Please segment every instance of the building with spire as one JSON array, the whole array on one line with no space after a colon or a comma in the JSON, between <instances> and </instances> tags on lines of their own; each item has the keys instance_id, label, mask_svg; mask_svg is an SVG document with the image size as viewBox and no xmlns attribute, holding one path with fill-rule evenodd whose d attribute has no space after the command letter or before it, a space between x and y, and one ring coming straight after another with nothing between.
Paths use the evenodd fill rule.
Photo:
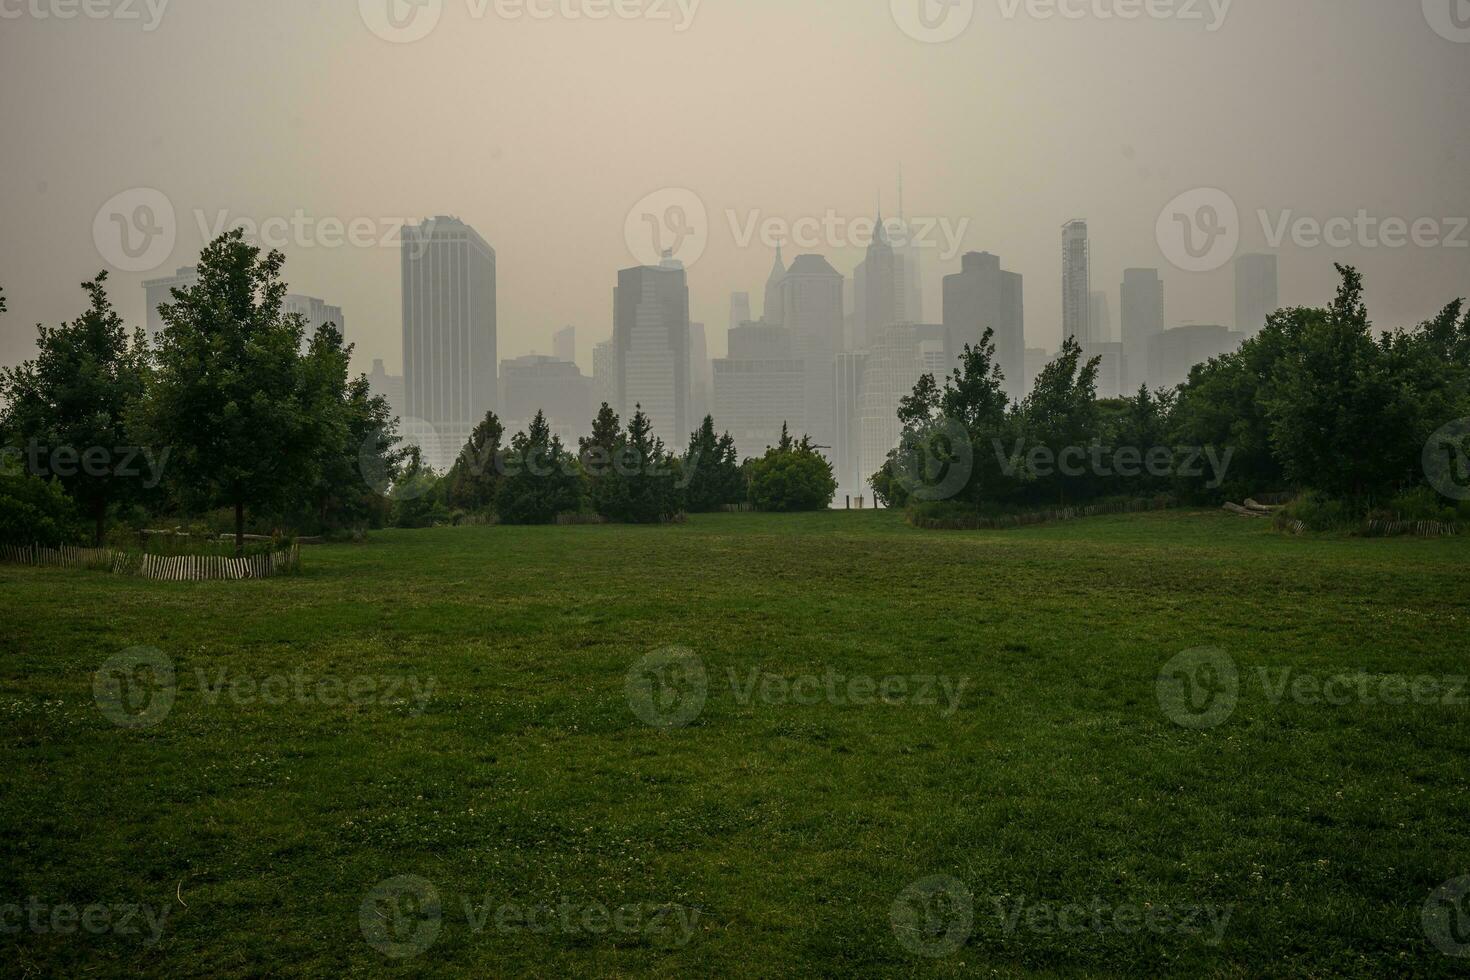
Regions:
<instances>
[{"instance_id":1,"label":"building with spire","mask_svg":"<svg viewBox=\"0 0 1470 980\"><path fill-rule=\"evenodd\" d=\"M781 246L778 244L772 270L768 278L765 288L762 319L769 324L778 325L782 324L782 303L780 293L781 285L785 278L787 270L783 260Z\"/></svg>"},{"instance_id":2,"label":"building with spire","mask_svg":"<svg viewBox=\"0 0 1470 980\"><path fill-rule=\"evenodd\" d=\"M906 322L905 311L901 298L905 290L904 281L899 272L899 258L890 242L880 207L872 237L863 260L854 272L855 326L853 342L856 349L869 349L882 331L895 324Z\"/></svg>"}]
</instances>

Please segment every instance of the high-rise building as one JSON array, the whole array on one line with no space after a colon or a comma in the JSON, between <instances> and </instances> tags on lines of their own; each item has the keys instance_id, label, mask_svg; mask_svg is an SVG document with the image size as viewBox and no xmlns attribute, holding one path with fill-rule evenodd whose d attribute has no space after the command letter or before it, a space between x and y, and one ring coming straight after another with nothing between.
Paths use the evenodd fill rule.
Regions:
<instances>
[{"instance_id":1,"label":"high-rise building","mask_svg":"<svg viewBox=\"0 0 1470 980\"><path fill-rule=\"evenodd\" d=\"M312 337L320 326L326 324L334 327L339 336L345 338L345 321L341 307L329 304L319 298L298 294L288 294L283 301L283 313L299 315L302 319L305 327L302 339L303 352L309 345Z\"/></svg>"},{"instance_id":2,"label":"high-rise building","mask_svg":"<svg viewBox=\"0 0 1470 980\"><path fill-rule=\"evenodd\" d=\"M1089 343L1104 339L1095 336L1090 322L1091 311L1090 249L1087 223L1083 220L1072 220L1062 227L1062 248L1063 338L1074 337L1080 343Z\"/></svg>"},{"instance_id":3,"label":"high-rise building","mask_svg":"<svg viewBox=\"0 0 1470 980\"><path fill-rule=\"evenodd\" d=\"M833 450L834 474L839 484L838 495L864 496L868 494L866 475L861 472L862 409L863 383L868 357L867 352L839 352L835 359L835 378L836 400L835 426L836 432Z\"/></svg>"},{"instance_id":4,"label":"high-rise building","mask_svg":"<svg viewBox=\"0 0 1470 980\"><path fill-rule=\"evenodd\" d=\"M690 384L690 350L689 295L684 267L668 251L659 266L642 266L620 270L614 296L614 326L619 376L619 413L626 422L640 406L649 420L653 433L669 447L681 446L691 430L689 406Z\"/></svg>"},{"instance_id":5,"label":"high-rise building","mask_svg":"<svg viewBox=\"0 0 1470 980\"><path fill-rule=\"evenodd\" d=\"M855 309L853 345L858 349L871 349L874 339L889 327L908 321L905 316L906 283L900 272L899 258L890 242L881 212L876 219L875 229L864 259L854 272Z\"/></svg>"},{"instance_id":6,"label":"high-rise building","mask_svg":"<svg viewBox=\"0 0 1470 980\"><path fill-rule=\"evenodd\" d=\"M778 441L783 424L794 434L804 431L806 402L806 364L801 358L794 356L792 331L763 321L743 324L729 332L729 357L713 361L714 416L720 428L730 433L742 458L758 456Z\"/></svg>"},{"instance_id":7,"label":"high-rise building","mask_svg":"<svg viewBox=\"0 0 1470 980\"><path fill-rule=\"evenodd\" d=\"M1113 341L1110 304L1107 293L1101 290L1091 291L1089 307L1089 327L1092 334L1094 343L1107 343Z\"/></svg>"},{"instance_id":8,"label":"high-rise building","mask_svg":"<svg viewBox=\"0 0 1470 980\"><path fill-rule=\"evenodd\" d=\"M405 415L404 378L400 375L389 375L386 371L383 359L374 359L372 370L367 377L372 395L383 397L388 404L391 415L395 418L401 418Z\"/></svg>"},{"instance_id":9,"label":"high-rise building","mask_svg":"<svg viewBox=\"0 0 1470 980\"><path fill-rule=\"evenodd\" d=\"M1157 387L1172 388L1186 381L1192 368L1212 358L1234 351L1245 338L1244 334L1231 331L1226 326L1193 324L1166 330L1153 339L1150 345L1150 372Z\"/></svg>"},{"instance_id":10,"label":"high-rise building","mask_svg":"<svg viewBox=\"0 0 1470 980\"><path fill-rule=\"evenodd\" d=\"M591 404L591 379L586 378L574 362L544 355L530 355L503 361L500 366L501 420L508 434L525 430L538 412L543 413L552 431L573 446L578 435L588 431L594 414Z\"/></svg>"},{"instance_id":11,"label":"high-rise building","mask_svg":"<svg viewBox=\"0 0 1470 980\"><path fill-rule=\"evenodd\" d=\"M816 444L831 449L835 435L835 399L833 360L843 344L843 276L821 255L807 254L796 257L778 287L782 323L791 333L793 355L804 362L806 371L804 425L803 434L809 435Z\"/></svg>"},{"instance_id":12,"label":"high-rise building","mask_svg":"<svg viewBox=\"0 0 1470 980\"><path fill-rule=\"evenodd\" d=\"M1163 331L1163 284L1156 268L1133 268L1124 270L1124 278L1120 289L1121 323L1124 363L1123 372L1124 376L1123 385L1126 393L1136 393L1141 386L1155 384L1149 373L1149 345Z\"/></svg>"},{"instance_id":13,"label":"high-rise building","mask_svg":"<svg viewBox=\"0 0 1470 980\"><path fill-rule=\"evenodd\" d=\"M617 349L615 339L611 339L597 344L593 347L593 374L592 407L594 417L603 404L607 404L617 412L620 406Z\"/></svg>"},{"instance_id":14,"label":"high-rise building","mask_svg":"<svg viewBox=\"0 0 1470 980\"><path fill-rule=\"evenodd\" d=\"M1025 381L1024 390L1027 395L1033 390L1036 380L1041 372L1052 359L1051 353L1043 348L1026 348L1025 353L1024 369Z\"/></svg>"},{"instance_id":15,"label":"high-rise building","mask_svg":"<svg viewBox=\"0 0 1470 980\"><path fill-rule=\"evenodd\" d=\"M147 334L150 339L156 337L162 330L164 325L158 311L160 305L173 302L172 289L189 289L198 283L197 266L180 267L174 275L143 282L146 309L145 324Z\"/></svg>"},{"instance_id":16,"label":"high-rise building","mask_svg":"<svg viewBox=\"0 0 1470 980\"><path fill-rule=\"evenodd\" d=\"M911 394L915 385L930 363L933 355L942 353L945 347L945 331L942 325L900 325L887 328L878 335L864 366L861 400L860 443L858 448L859 472L863 484L882 467L890 450L898 445L902 429L897 417L900 399Z\"/></svg>"},{"instance_id":17,"label":"high-rise building","mask_svg":"<svg viewBox=\"0 0 1470 980\"><path fill-rule=\"evenodd\" d=\"M1236 330L1250 337L1260 332L1270 315L1279 308L1278 258L1272 254L1244 254L1235 259L1235 306Z\"/></svg>"},{"instance_id":18,"label":"high-rise building","mask_svg":"<svg viewBox=\"0 0 1470 980\"><path fill-rule=\"evenodd\" d=\"M407 416L424 424L423 439L408 425L408 437L419 442L425 460L441 470L450 466L476 426L497 405L497 359L496 251L471 227L456 218L440 216L402 229L401 268L404 372Z\"/></svg>"},{"instance_id":19,"label":"high-rise building","mask_svg":"<svg viewBox=\"0 0 1470 980\"><path fill-rule=\"evenodd\" d=\"M1023 282L1021 275L1002 270L999 257L987 252L971 252L962 256L962 272L945 277L943 287L943 318L950 358L957 358L966 345L978 345L986 329L992 330L997 362L1005 377L1004 385L1007 396L1013 400L1022 398L1026 390L1024 365L1025 349Z\"/></svg>"},{"instance_id":20,"label":"high-rise building","mask_svg":"<svg viewBox=\"0 0 1470 980\"><path fill-rule=\"evenodd\" d=\"M1118 342L1099 342L1080 345L1083 363L1094 359L1098 361L1095 392L1098 399L1113 399L1121 397L1124 393L1124 360L1123 345Z\"/></svg>"},{"instance_id":21,"label":"high-rise building","mask_svg":"<svg viewBox=\"0 0 1470 980\"><path fill-rule=\"evenodd\" d=\"M557 360L574 363L576 362L576 327L569 325L553 334L553 355Z\"/></svg>"},{"instance_id":22,"label":"high-rise building","mask_svg":"<svg viewBox=\"0 0 1470 980\"><path fill-rule=\"evenodd\" d=\"M778 245L772 269L765 286L762 318L765 322L777 325L781 325L782 307L780 288L786 274L786 268L783 260L781 247Z\"/></svg>"},{"instance_id":23,"label":"high-rise building","mask_svg":"<svg viewBox=\"0 0 1470 980\"><path fill-rule=\"evenodd\" d=\"M753 319L750 302L750 296L748 292L732 292L730 299L729 317L726 330L732 330Z\"/></svg>"},{"instance_id":24,"label":"high-rise building","mask_svg":"<svg viewBox=\"0 0 1470 980\"><path fill-rule=\"evenodd\" d=\"M704 418L712 412L712 379L705 325L701 323L691 323L689 331L690 381L690 405L688 420L691 429L701 424Z\"/></svg>"}]
</instances>

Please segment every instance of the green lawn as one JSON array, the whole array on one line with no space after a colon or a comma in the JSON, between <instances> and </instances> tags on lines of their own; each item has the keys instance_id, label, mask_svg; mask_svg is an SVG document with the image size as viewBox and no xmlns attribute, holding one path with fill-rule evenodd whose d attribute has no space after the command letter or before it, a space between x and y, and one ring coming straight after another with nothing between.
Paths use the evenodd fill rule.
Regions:
<instances>
[{"instance_id":1,"label":"green lawn","mask_svg":"<svg viewBox=\"0 0 1470 980\"><path fill-rule=\"evenodd\" d=\"M1284 538L1259 522L1185 511L1125 516L1008 532L917 532L886 512L701 517L674 527L471 528L377 533L367 545L308 548L303 576L255 583L158 584L88 572L0 567L0 942L8 975L701 975L1463 975L1458 911L1430 895L1470 870L1470 704L1455 679L1470 673L1470 540ZM115 704L99 667L134 647L155 649L176 669L176 691L130 686ZM1182 689L1165 662L1202 646L1215 701L1159 698ZM685 648L650 701L628 673L647 653ZM1239 675L1234 709L1214 727L1187 727L1180 711L1230 705L1229 667ZM708 700L685 728L646 723L700 709L690 656L705 670ZM151 727L118 726L144 708Z\"/></svg>"}]
</instances>

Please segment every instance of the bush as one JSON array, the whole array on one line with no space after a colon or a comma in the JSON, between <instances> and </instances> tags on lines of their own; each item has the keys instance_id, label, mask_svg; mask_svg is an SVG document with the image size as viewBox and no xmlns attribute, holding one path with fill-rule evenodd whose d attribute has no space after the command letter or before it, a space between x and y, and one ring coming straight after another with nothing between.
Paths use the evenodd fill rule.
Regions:
<instances>
[{"instance_id":1,"label":"bush","mask_svg":"<svg viewBox=\"0 0 1470 980\"><path fill-rule=\"evenodd\" d=\"M758 510L780 512L820 511L829 507L837 489L831 466L805 439L795 444L784 430L780 445L768 450L764 457L753 462L750 468L749 500Z\"/></svg>"},{"instance_id":2,"label":"bush","mask_svg":"<svg viewBox=\"0 0 1470 980\"><path fill-rule=\"evenodd\" d=\"M1333 499L1319 492L1308 492L1277 513L1277 526L1288 526L1297 521L1309 531L1319 532L1357 529L1363 522L1365 512L1344 501Z\"/></svg>"},{"instance_id":3,"label":"bush","mask_svg":"<svg viewBox=\"0 0 1470 980\"><path fill-rule=\"evenodd\" d=\"M83 528L76 506L56 481L41 479L22 472L6 472L0 469L0 544L22 546L37 544L52 547L80 542L83 538Z\"/></svg>"}]
</instances>

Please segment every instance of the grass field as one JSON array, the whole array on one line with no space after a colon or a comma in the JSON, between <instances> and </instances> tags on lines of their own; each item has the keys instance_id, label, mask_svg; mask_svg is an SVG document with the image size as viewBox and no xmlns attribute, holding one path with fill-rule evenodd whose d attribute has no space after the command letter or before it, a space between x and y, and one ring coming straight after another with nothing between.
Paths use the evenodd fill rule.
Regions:
<instances>
[{"instance_id":1,"label":"grass field","mask_svg":"<svg viewBox=\"0 0 1470 980\"><path fill-rule=\"evenodd\" d=\"M368 544L307 549L303 576L248 583L159 584L86 572L0 567L0 942L8 975L761 975L1464 975L1470 909L1448 882L1470 873L1470 691L1470 540L1283 538L1257 522L1188 511L1101 518L1011 532L916 532L888 512L802 515L721 515L668 527L471 528L376 533ZM173 688L145 670L114 683L135 662L172 665ZM645 679L657 650L667 688Z\"/></svg>"}]
</instances>

